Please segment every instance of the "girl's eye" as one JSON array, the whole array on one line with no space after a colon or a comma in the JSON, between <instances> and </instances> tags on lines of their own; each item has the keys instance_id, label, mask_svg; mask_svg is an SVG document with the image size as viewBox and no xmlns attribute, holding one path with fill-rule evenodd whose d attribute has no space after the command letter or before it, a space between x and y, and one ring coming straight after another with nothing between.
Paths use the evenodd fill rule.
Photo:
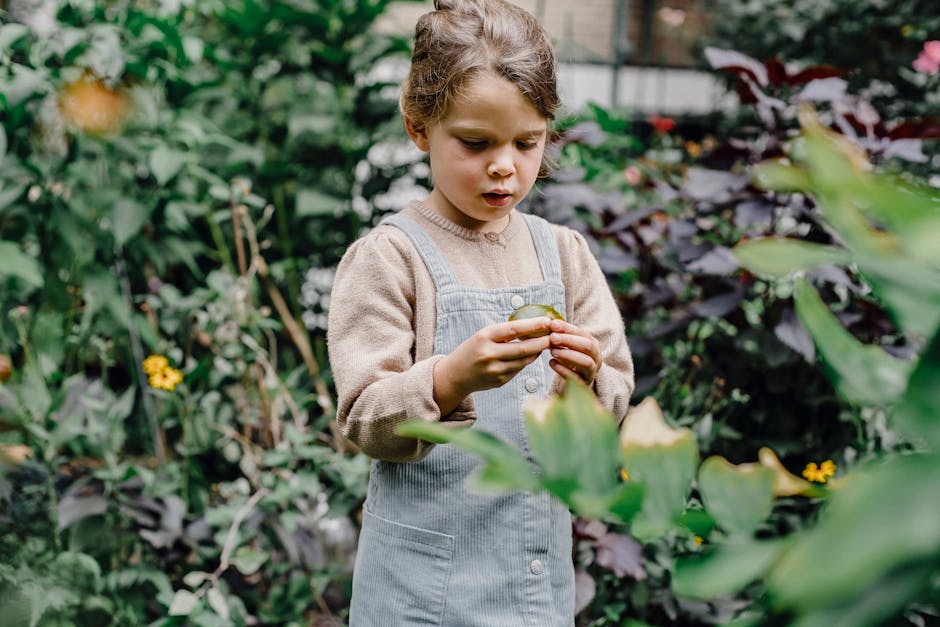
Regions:
<instances>
[{"instance_id":1,"label":"girl's eye","mask_svg":"<svg viewBox=\"0 0 940 627\"><path fill-rule=\"evenodd\" d=\"M517 147L521 150L529 150L533 149L537 147L538 143L534 141L517 141Z\"/></svg>"},{"instance_id":2,"label":"girl's eye","mask_svg":"<svg viewBox=\"0 0 940 627\"><path fill-rule=\"evenodd\" d=\"M487 143L485 140L479 140L465 139L461 138L459 141L468 148L472 149L477 150L481 149L485 147Z\"/></svg>"}]
</instances>

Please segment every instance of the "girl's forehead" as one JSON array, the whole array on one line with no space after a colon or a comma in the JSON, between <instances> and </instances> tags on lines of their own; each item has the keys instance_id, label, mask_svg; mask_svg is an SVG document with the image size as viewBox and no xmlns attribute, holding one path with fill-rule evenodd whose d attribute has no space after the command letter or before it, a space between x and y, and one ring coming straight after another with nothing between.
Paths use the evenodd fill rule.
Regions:
<instances>
[{"instance_id":1,"label":"girl's forehead","mask_svg":"<svg viewBox=\"0 0 940 627\"><path fill-rule=\"evenodd\" d=\"M524 94L518 87L506 78L486 74L469 80L460 90L441 122L445 126L476 127L487 128L497 126L513 126L516 132L544 133L548 122L529 97Z\"/></svg>"}]
</instances>

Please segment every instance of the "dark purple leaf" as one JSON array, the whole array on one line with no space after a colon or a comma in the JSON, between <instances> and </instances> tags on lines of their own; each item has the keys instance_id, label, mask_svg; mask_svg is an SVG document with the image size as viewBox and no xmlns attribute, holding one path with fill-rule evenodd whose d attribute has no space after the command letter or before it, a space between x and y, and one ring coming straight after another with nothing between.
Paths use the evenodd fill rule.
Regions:
<instances>
[{"instance_id":1,"label":"dark purple leaf","mask_svg":"<svg viewBox=\"0 0 940 627\"><path fill-rule=\"evenodd\" d=\"M576 533L580 536L594 541L606 535L608 532L607 525L600 521L591 519L579 518L576 523Z\"/></svg>"},{"instance_id":2,"label":"dark purple leaf","mask_svg":"<svg viewBox=\"0 0 940 627\"><path fill-rule=\"evenodd\" d=\"M729 248L722 246L717 246L697 260L687 265L687 269L695 272L707 274L722 275L728 274L739 268L739 264Z\"/></svg>"},{"instance_id":3,"label":"dark purple leaf","mask_svg":"<svg viewBox=\"0 0 940 627\"><path fill-rule=\"evenodd\" d=\"M685 314L681 314L674 318L657 327L647 334L647 338L651 340L657 340L670 334L677 330L684 328L692 320L692 316Z\"/></svg>"},{"instance_id":4,"label":"dark purple leaf","mask_svg":"<svg viewBox=\"0 0 940 627\"><path fill-rule=\"evenodd\" d=\"M613 246L604 246L600 251L597 257L598 263L605 274L610 275L615 275L631 269L639 268L639 261L637 257L627 252L621 248Z\"/></svg>"},{"instance_id":5,"label":"dark purple leaf","mask_svg":"<svg viewBox=\"0 0 940 627\"><path fill-rule=\"evenodd\" d=\"M790 76L789 83L793 85L804 84L814 80L832 77L840 77L845 76L847 72L835 67L827 65L814 65L803 70L794 75Z\"/></svg>"},{"instance_id":6,"label":"dark purple leaf","mask_svg":"<svg viewBox=\"0 0 940 627\"><path fill-rule=\"evenodd\" d=\"M778 85L787 83L789 79L788 73L784 64L776 57L767 60L764 64L767 71L769 84Z\"/></svg>"},{"instance_id":7,"label":"dark purple leaf","mask_svg":"<svg viewBox=\"0 0 940 627\"><path fill-rule=\"evenodd\" d=\"M632 233L628 231L620 231L616 233L616 239L627 250L634 250L638 248L639 244L637 237Z\"/></svg>"},{"instance_id":8,"label":"dark purple leaf","mask_svg":"<svg viewBox=\"0 0 940 627\"><path fill-rule=\"evenodd\" d=\"M893 127L887 132L887 136L892 139L912 138L929 139L940 139L940 119L929 116L918 119L907 120Z\"/></svg>"},{"instance_id":9,"label":"dark purple leaf","mask_svg":"<svg viewBox=\"0 0 940 627\"><path fill-rule=\"evenodd\" d=\"M657 223L657 224L639 226L636 230L636 234L645 246L649 246L662 240L663 226Z\"/></svg>"},{"instance_id":10,"label":"dark purple leaf","mask_svg":"<svg viewBox=\"0 0 940 627\"><path fill-rule=\"evenodd\" d=\"M634 336L629 339L630 350L635 359L636 358L646 356L655 350L657 345L653 339L638 336Z\"/></svg>"},{"instance_id":11,"label":"dark purple leaf","mask_svg":"<svg viewBox=\"0 0 940 627\"><path fill-rule=\"evenodd\" d=\"M743 230L748 230L752 227L762 231L769 229L773 218L774 205L764 200L748 200L738 204L735 208L735 212L734 223L737 228Z\"/></svg>"},{"instance_id":12,"label":"dark purple leaf","mask_svg":"<svg viewBox=\"0 0 940 627\"><path fill-rule=\"evenodd\" d=\"M857 294L861 292L859 285L853 281L849 275L842 269L836 266L828 265L824 265L807 270L807 276L818 281L827 281L839 285L843 285L847 287Z\"/></svg>"},{"instance_id":13,"label":"dark purple leaf","mask_svg":"<svg viewBox=\"0 0 940 627\"><path fill-rule=\"evenodd\" d=\"M668 202L679 197L678 191L670 185L660 181L654 181L654 188L661 200L665 202Z\"/></svg>"},{"instance_id":14,"label":"dark purple leaf","mask_svg":"<svg viewBox=\"0 0 940 627\"><path fill-rule=\"evenodd\" d=\"M768 85L768 76L766 66L755 59L734 50L711 47L705 47L704 54L706 60L712 68L740 73L746 73L763 86Z\"/></svg>"},{"instance_id":15,"label":"dark purple leaf","mask_svg":"<svg viewBox=\"0 0 940 627\"><path fill-rule=\"evenodd\" d=\"M742 293L737 290L718 295L701 302L692 304L689 308L690 312L700 317L707 318L724 316L737 308L738 303L742 300Z\"/></svg>"},{"instance_id":16,"label":"dark purple leaf","mask_svg":"<svg viewBox=\"0 0 940 627\"><path fill-rule=\"evenodd\" d=\"M693 200L708 201L718 203L727 202L731 198L732 194L745 188L749 182L749 178L746 174L734 173L721 170L716 170L692 167L688 169L686 182L682 189L683 193Z\"/></svg>"},{"instance_id":17,"label":"dark purple leaf","mask_svg":"<svg viewBox=\"0 0 940 627\"><path fill-rule=\"evenodd\" d=\"M564 139L566 141L578 142L593 147L603 144L607 139L607 135L596 122L590 121L586 121L578 124L565 132Z\"/></svg>"},{"instance_id":18,"label":"dark purple leaf","mask_svg":"<svg viewBox=\"0 0 940 627\"><path fill-rule=\"evenodd\" d=\"M774 334L781 342L801 355L809 363L814 363L815 357L815 346L811 337L796 315L794 309L788 307L783 313L779 322L774 329Z\"/></svg>"},{"instance_id":19,"label":"dark purple leaf","mask_svg":"<svg viewBox=\"0 0 940 627\"><path fill-rule=\"evenodd\" d=\"M646 578L647 574L643 566L642 545L629 536L615 533L609 533L595 542L595 562L599 565L612 571L619 577L629 576L636 580L642 580Z\"/></svg>"},{"instance_id":20,"label":"dark purple leaf","mask_svg":"<svg viewBox=\"0 0 940 627\"><path fill-rule=\"evenodd\" d=\"M66 529L79 520L91 516L105 513L108 506L108 500L104 496L97 494L82 495L78 494L67 494L57 503L57 532Z\"/></svg>"},{"instance_id":21,"label":"dark purple leaf","mask_svg":"<svg viewBox=\"0 0 940 627\"><path fill-rule=\"evenodd\" d=\"M650 206L620 214L616 217L605 227L604 232L608 234L617 233L646 218L660 209L654 206Z\"/></svg>"},{"instance_id":22,"label":"dark purple leaf","mask_svg":"<svg viewBox=\"0 0 940 627\"><path fill-rule=\"evenodd\" d=\"M669 223L668 230L668 240L671 246L677 246L693 237L697 232L697 228L693 222L686 220L675 220Z\"/></svg>"},{"instance_id":23,"label":"dark purple leaf","mask_svg":"<svg viewBox=\"0 0 940 627\"><path fill-rule=\"evenodd\" d=\"M596 594L596 584L592 576L578 568L575 573L575 605L574 612L576 616L591 603Z\"/></svg>"},{"instance_id":24,"label":"dark purple leaf","mask_svg":"<svg viewBox=\"0 0 940 627\"><path fill-rule=\"evenodd\" d=\"M806 100L816 102L837 102L842 100L846 97L847 83L844 79L831 77L813 80L807 84L800 93L795 96L796 100L801 101Z\"/></svg>"},{"instance_id":25,"label":"dark purple leaf","mask_svg":"<svg viewBox=\"0 0 940 627\"><path fill-rule=\"evenodd\" d=\"M677 247L677 255L680 262L685 265L699 260L713 249L714 245L710 243L702 243L694 244L686 242Z\"/></svg>"},{"instance_id":26,"label":"dark purple leaf","mask_svg":"<svg viewBox=\"0 0 940 627\"><path fill-rule=\"evenodd\" d=\"M919 163L927 162L929 158L923 151L922 139L907 138L891 141L882 152L882 157L886 159L893 158L899 158L910 162Z\"/></svg>"},{"instance_id":27,"label":"dark purple leaf","mask_svg":"<svg viewBox=\"0 0 940 627\"><path fill-rule=\"evenodd\" d=\"M586 169L579 167L575 167L562 170L557 170L552 172L552 180L557 183L578 183L583 181L586 174Z\"/></svg>"}]
</instances>

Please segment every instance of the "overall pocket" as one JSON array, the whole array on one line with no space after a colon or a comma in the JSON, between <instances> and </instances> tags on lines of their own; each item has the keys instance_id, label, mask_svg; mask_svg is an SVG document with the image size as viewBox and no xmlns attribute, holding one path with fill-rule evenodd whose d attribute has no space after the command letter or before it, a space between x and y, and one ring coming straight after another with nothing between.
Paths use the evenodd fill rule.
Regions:
<instances>
[{"instance_id":1,"label":"overall pocket","mask_svg":"<svg viewBox=\"0 0 940 627\"><path fill-rule=\"evenodd\" d=\"M452 563L454 540L453 536L390 521L364 510L355 566L350 614L350 627L392 627L418 625L441 625Z\"/></svg>"}]
</instances>

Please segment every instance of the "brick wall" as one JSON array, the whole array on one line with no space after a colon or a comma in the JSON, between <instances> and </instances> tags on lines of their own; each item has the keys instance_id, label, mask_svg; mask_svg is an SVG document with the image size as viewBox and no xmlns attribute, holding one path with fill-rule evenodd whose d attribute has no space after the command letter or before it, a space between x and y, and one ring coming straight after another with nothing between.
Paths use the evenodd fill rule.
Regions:
<instances>
[{"instance_id":1,"label":"brick wall","mask_svg":"<svg viewBox=\"0 0 940 627\"><path fill-rule=\"evenodd\" d=\"M621 40L621 47L625 52L624 63L640 65L662 65L672 67L692 67L698 65L694 44L707 27L707 0L620 0L627 5L626 34ZM614 42L615 0L512 0L538 17L555 42L560 62L589 62L610 63L613 58ZM412 33L416 18L433 7L430 1L415 3L411 2L395 4L380 22L380 28L402 33Z\"/></svg>"}]
</instances>

